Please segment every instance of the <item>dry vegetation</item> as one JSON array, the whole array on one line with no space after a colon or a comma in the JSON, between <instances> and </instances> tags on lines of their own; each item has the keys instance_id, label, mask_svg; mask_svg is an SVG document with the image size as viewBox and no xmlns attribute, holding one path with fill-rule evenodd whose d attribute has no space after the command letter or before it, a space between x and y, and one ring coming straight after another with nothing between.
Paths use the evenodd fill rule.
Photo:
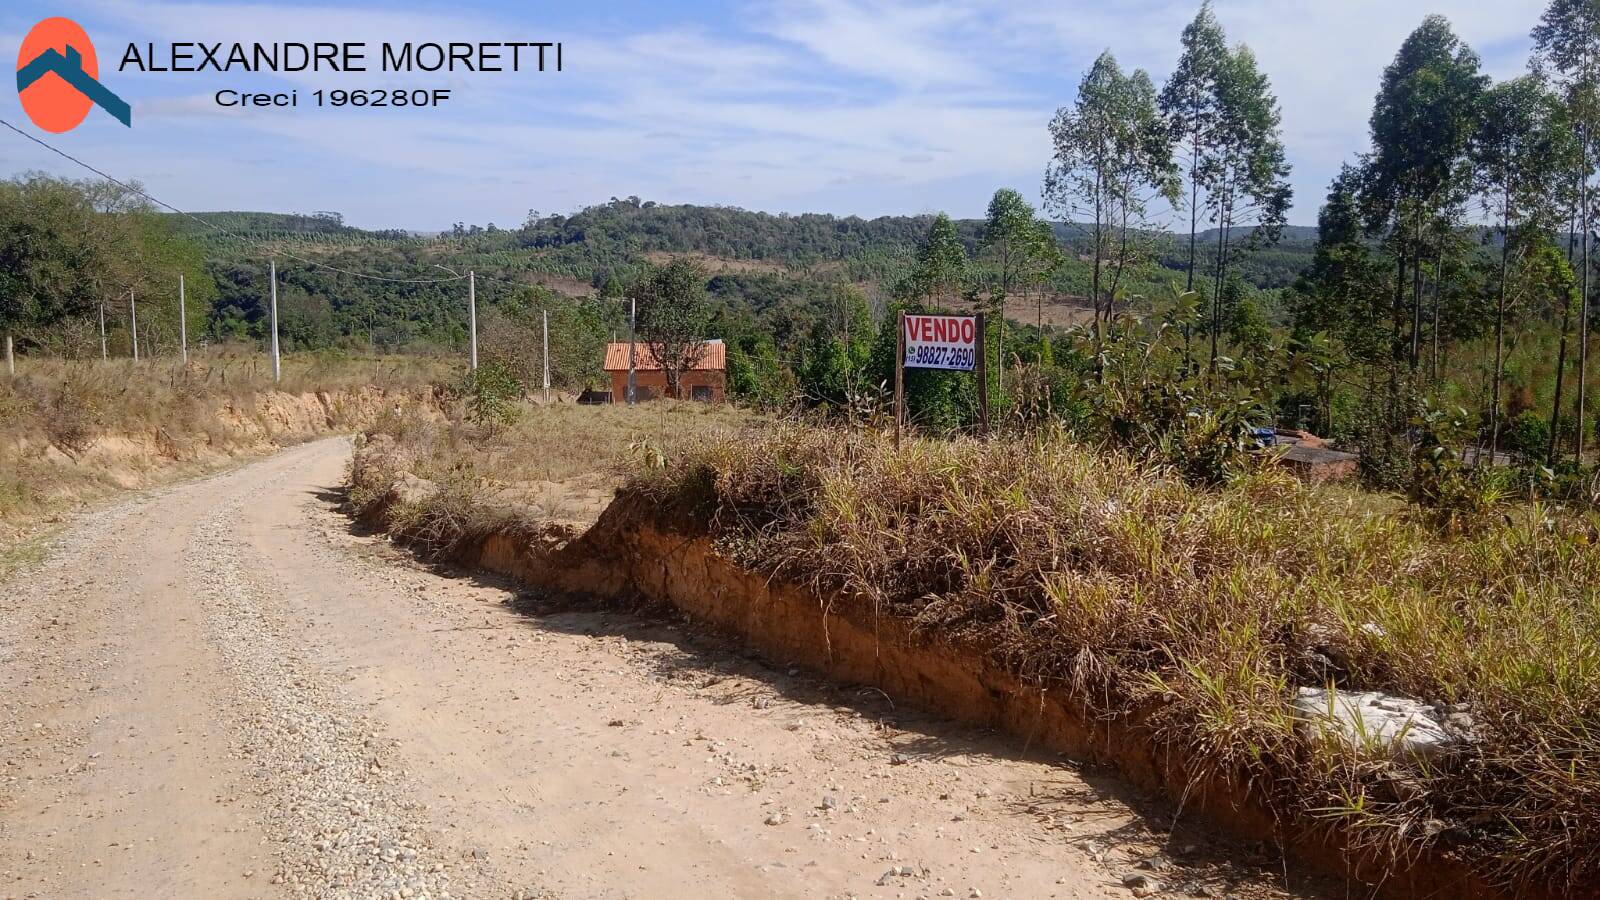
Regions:
<instances>
[{"instance_id":1,"label":"dry vegetation","mask_svg":"<svg viewBox=\"0 0 1600 900\"><path fill-rule=\"evenodd\" d=\"M0 538L12 536L31 522L70 505L220 464L228 459L336 428L350 428L370 420L387 395L425 396L435 381L452 377L450 361L416 358L352 358L335 354L303 354L284 357L282 383L273 385L269 361L255 349L218 349L194 355L188 367L168 358L153 361L21 359L17 377L0 379Z\"/></svg>"},{"instance_id":2,"label":"dry vegetation","mask_svg":"<svg viewBox=\"0 0 1600 900\"><path fill-rule=\"evenodd\" d=\"M497 425L455 417L436 423L385 415L368 431L352 472L352 504L364 512L383 507L390 528L442 553L471 538L505 528L556 527L579 531L593 522L631 471L658 467L693 443L745 433L761 420L753 414L731 406L657 400L630 408L624 405L520 404L513 424ZM408 483L402 496L390 496L397 481Z\"/></svg>"},{"instance_id":3,"label":"dry vegetation","mask_svg":"<svg viewBox=\"0 0 1600 900\"><path fill-rule=\"evenodd\" d=\"M1600 880L1600 633L1600 517L1547 508L1528 508L1478 535L1445 538L1406 516L1352 494L1309 487L1270 467L1216 489L1195 488L1165 469L1083 447L1053 433L991 440L909 441L898 451L879 434L783 425L755 438L707 443L634 484L666 506L688 511L744 563L935 630L1042 684L1075 692L1090 708L1147 730L1151 741L1182 747L1224 774L1251 783L1286 820L1314 820L1387 853L1448 846L1494 878L1589 897ZM1465 748L1430 765L1310 737L1288 712L1297 685L1381 690L1470 711Z\"/></svg>"}]
</instances>

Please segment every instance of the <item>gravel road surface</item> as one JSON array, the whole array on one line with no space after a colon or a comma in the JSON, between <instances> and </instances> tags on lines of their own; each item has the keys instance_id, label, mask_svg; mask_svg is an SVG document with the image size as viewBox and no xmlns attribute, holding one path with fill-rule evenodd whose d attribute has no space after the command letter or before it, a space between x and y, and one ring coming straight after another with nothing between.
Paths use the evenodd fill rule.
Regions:
<instances>
[{"instance_id":1,"label":"gravel road surface","mask_svg":"<svg viewBox=\"0 0 1600 900\"><path fill-rule=\"evenodd\" d=\"M357 534L338 508L351 444L329 438L218 475L144 494L74 520L57 535L46 559L0 586L0 898L361 897L435 898L990 897L1287 896L1282 869L1265 849L1225 845L1095 773L901 708L875 690L832 684L678 622L567 608L484 577L423 567L381 538Z\"/></svg>"}]
</instances>

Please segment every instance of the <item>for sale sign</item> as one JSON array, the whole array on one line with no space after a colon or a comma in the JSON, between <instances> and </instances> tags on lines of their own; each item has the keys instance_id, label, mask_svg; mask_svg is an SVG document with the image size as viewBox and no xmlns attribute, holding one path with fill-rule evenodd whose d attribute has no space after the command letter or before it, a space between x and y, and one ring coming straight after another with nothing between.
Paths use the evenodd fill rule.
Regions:
<instances>
[{"instance_id":1,"label":"for sale sign","mask_svg":"<svg viewBox=\"0 0 1600 900\"><path fill-rule=\"evenodd\" d=\"M969 371L976 367L979 328L976 316L909 314L904 315L904 352L903 363L906 368L918 368Z\"/></svg>"}]
</instances>

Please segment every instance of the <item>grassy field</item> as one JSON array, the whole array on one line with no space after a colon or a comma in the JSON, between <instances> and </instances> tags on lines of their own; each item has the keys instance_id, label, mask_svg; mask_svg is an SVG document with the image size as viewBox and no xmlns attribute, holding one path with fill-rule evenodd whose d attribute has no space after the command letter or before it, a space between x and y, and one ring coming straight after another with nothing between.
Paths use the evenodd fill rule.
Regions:
<instances>
[{"instance_id":1,"label":"grassy field","mask_svg":"<svg viewBox=\"0 0 1600 900\"><path fill-rule=\"evenodd\" d=\"M1194 488L1170 471L1076 444L1053 432L953 441L909 440L898 450L879 433L784 425L752 437L702 444L634 482L663 503L694 510L727 551L750 566L938 631L1038 683L1072 692L1098 713L1146 722L1153 741L1183 746L1221 772L1256 785L1288 820L1318 820L1363 843L1402 853L1431 843L1453 846L1492 877L1586 896L1600 880L1600 530L1597 515L1544 507L1517 508L1482 532L1447 538L1386 500L1303 484L1278 468L1264 468L1216 489ZM1430 763L1310 735L1289 710L1297 686L1396 693L1464 714L1461 750Z\"/></svg>"}]
</instances>

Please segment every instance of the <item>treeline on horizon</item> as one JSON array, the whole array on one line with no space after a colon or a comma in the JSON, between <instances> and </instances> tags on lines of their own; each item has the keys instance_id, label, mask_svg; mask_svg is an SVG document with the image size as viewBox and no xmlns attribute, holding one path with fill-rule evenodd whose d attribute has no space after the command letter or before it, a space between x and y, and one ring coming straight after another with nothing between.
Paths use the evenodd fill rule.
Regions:
<instances>
[{"instance_id":1,"label":"treeline on horizon","mask_svg":"<svg viewBox=\"0 0 1600 900\"><path fill-rule=\"evenodd\" d=\"M1506 449L1553 466L1578 457L1594 427L1589 366L1591 231L1600 67L1600 2L1554 0L1537 24L1528 74L1494 84L1444 17L1428 16L1404 42L1376 88L1369 140L1331 184L1315 229L1287 227L1289 165L1271 81L1247 46L1232 43L1207 2L1173 44L1179 60L1164 85L1102 53L1048 126L1053 148L1037 211L1011 188L997 190L983 219L782 215L620 198L566 215L531 214L517 228L457 224L436 235L349 228L336 213L163 215L121 189L28 176L0 185L0 324L30 351L92 356L103 310L113 353L127 345L126 293L150 298L152 313L140 316L141 346L170 351L175 321L168 307L180 271L190 286L191 333L207 340L261 340L266 318L265 258L278 255L280 316L285 347L456 351L466 342L464 285L437 277L475 270L486 342L524 349L538 312L550 312L562 385L593 384L599 373L596 346L625 327L622 302L675 259L702 266L706 335L729 340L735 386L752 400L850 406L881 390L883 326L899 308L987 309L1010 324L992 330L997 408L1017 414L1043 406L1068 421L1113 402L1153 436L1179 426L1174 410L1225 409L1232 424L1271 422L1316 428L1361 449L1374 481L1404 483L1418 441ZM924 422L960 428L971 412L948 387L916 401ZM1044 308L1082 307L1082 325L1047 326ZM1120 359L1142 359L1136 381L1121 384ZM286 260L281 254L309 258L374 280ZM950 377L919 373L915 380L945 386Z\"/></svg>"}]
</instances>

